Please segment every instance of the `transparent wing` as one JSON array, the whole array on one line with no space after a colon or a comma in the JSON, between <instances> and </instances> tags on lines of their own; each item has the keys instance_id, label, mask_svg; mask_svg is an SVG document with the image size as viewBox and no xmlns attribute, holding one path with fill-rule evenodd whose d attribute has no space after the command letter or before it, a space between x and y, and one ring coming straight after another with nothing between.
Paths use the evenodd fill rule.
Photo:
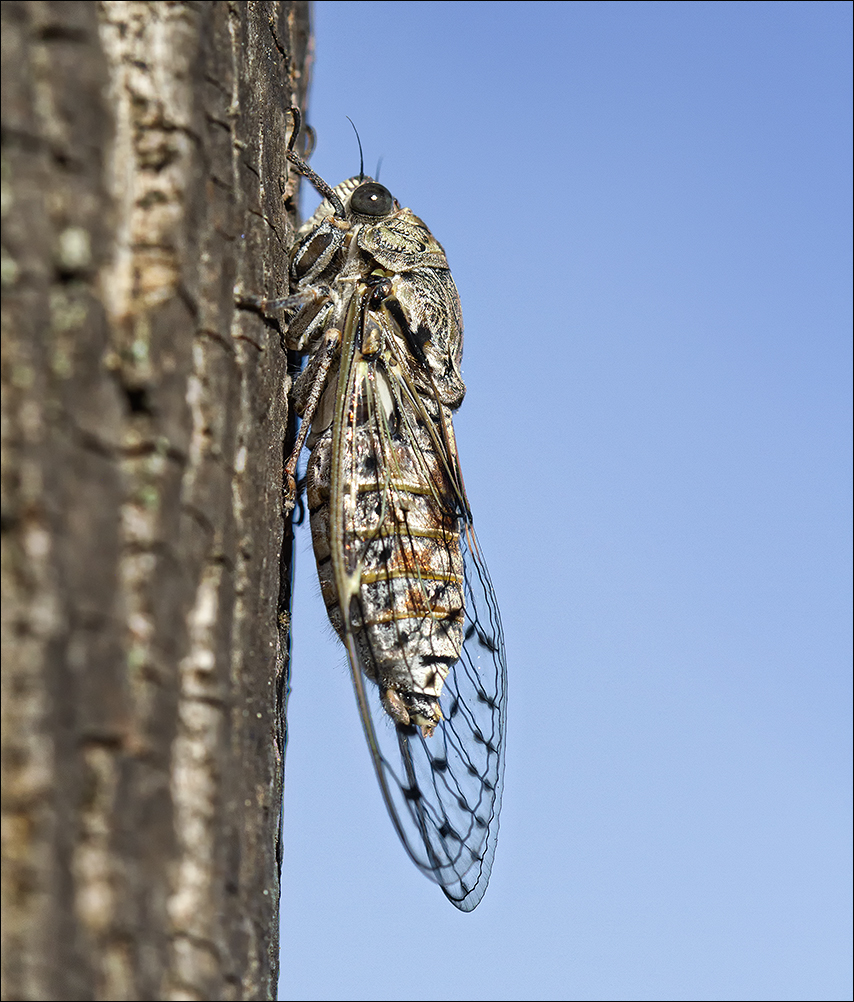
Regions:
<instances>
[{"instance_id":1,"label":"transparent wing","mask_svg":"<svg viewBox=\"0 0 854 1002\"><path fill-rule=\"evenodd\" d=\"M479 552L471 524L462 527L465 574L465 637L462 655L446 679L441 700L443 719L429 738L416 726L394 724L381 706L377 689L366 679L352 633L345 637L361 719L388 812L409 856L425 874L440 885L448 898L462 911L474 910L486 891L496 847L503 782L506 711L506 663L500 618L488 572Z\"/></svg>"},{"instance_id":2,"label":"transparent wing","mask_svg":"<svg viewBox=\"0 0 854 1002\"><path fill-rule=\"evenodd\" d=\"M486 564L479 548L460 477L449 413L407 377L393 354L367 362L349 345L360 333L353 327L345 336L339 400L340 420L335 432L350 444L332 478L340 477L338 497L357 496L371 511L349 515L344 501L342 549L331 557L346 563L350 573L338 579L359 583L359 568L370 563L371 548L382 542L388 557L390 536L396 537L385 600L376 597L365 582L377 576L362 572L361 586L339 587L344 639L363 726L385 803L406 851L418 867L464 912L474 909L486 891L496 845L503 778L506 713L506 664L500 615ZM396 561L406 567L408 603L419 605L426 621L446 621L462 633L460 655L448 666L439 701L441 716L434 729L395 722L381 703L375 665L378 658L362 626L387 602L387 616L404 615L391 608ZM413 509L420 503L431 506L437 527L427 545L424 530L413 530ZM463 581L449 601L445 581L454 574L433 568L459 565L459 557L443 559L442 547L453 553L458 545ZM360 322L383 323L365 309ZM373 495L364 471L376 471ZM412 646L411 618L406 621L406 641Z\"/></svg>"}]
</instances>

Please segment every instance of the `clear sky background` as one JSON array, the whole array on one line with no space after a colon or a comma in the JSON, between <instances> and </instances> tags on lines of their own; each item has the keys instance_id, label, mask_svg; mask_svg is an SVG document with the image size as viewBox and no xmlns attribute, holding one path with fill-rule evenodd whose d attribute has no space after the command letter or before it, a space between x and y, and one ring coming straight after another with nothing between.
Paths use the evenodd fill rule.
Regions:
<instances>
[{"instance_id":1,"label":"clear sky background","mask_svg":"<svg viewBox=\"0 0 854 1002\"><path fill-rule=\"evenodd\" d=\"M504 618L510 681L506 782L499 843L490 888L476 912L462 915L409 863L386 815L363 740L343 651L325 620L306 526L299 539L286 787L282 917L282 1000L825 1000L850 999L850 717L851 5L841 2L407 3L318 2L309 118L319 138L311 164L332 185L358 172L355 120L370 173L382 156L382 183L425 220L447 251L464 309L467 397L456 424L467 489Z\"/></svg>"}]
</instances>

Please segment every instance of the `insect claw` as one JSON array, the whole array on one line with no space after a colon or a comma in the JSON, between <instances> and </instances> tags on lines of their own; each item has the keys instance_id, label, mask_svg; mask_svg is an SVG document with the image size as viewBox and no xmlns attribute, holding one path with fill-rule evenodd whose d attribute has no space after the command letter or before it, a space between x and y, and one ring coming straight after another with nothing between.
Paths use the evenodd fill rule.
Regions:
<instances>
[{"instance_id":1,"label":"insect claw","mask_svg":"<svg viewBox=\"0 0 854 1002\"><path fill-rule=\"evenodd\" d=\"M297 485L294 475L287 469L285 473L286 488L284 494L283 505L283 509L285 517L289 516L295 507L297 495Z\"/></svg>"}]
</instances>

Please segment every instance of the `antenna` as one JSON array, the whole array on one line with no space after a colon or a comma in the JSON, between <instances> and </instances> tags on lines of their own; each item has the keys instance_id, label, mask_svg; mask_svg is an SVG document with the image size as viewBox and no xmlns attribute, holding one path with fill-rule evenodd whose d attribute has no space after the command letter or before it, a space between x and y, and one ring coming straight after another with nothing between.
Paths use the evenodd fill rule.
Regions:
<instances>
[{"instance_id":1,"label":"antenna","mask_svg":"<svg viewBox=\"0 0 854 1002\"><path fill-rule=\"evenodd\" d=\"M343 203L335 192L293 149L300 131L302 117L299 108L292 106L290 110L294 123L294 128L289 141L286 156L287 160L295 166L298 172L312 183L318 192L330 201L334 208L334 215L340 218L347 218Z\"/></svg>"},{"instance_id":2,"label":"antenna","mask_svg":"<svg viewBox=\"0 0 854 1002\"><path fill-rule=\"evenodd\" d=\"M353 120L348 117L350 116L346 116L355 132L360 153L360 170L359 179L361 183L364 179L364 161L361 141L357 130Z\"/></svg>"}]
</instances>

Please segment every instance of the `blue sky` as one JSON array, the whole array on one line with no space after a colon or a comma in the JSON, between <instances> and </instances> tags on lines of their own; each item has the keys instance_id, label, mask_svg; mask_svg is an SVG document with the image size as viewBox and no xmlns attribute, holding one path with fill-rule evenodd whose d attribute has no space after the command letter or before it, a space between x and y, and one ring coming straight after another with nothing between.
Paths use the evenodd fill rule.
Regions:
<instances>
[{"instance_id":1,"label":"blue sky","mask_svg":"<svg viewBox=\"0 0 854 1002\"><path fill-rule=\"evenodd\" d=\"M455 424L468 492L503 614L510 676L509 731L501 832L490 889L475 913L459 914L408 861L385 813L362 736L344 655L325 619L307 529L299 539L287 760L282 915L282 999L823 999L850 999L851 495L851 6L846 3L407 3L315 3L316 55L308 114L319 140L311 164L332 185L359 171L349 114L359 128L368 172L382 156L382 183L425 220L445 248L464 304L467 398Z\"/></svg>"}]
</instances>

